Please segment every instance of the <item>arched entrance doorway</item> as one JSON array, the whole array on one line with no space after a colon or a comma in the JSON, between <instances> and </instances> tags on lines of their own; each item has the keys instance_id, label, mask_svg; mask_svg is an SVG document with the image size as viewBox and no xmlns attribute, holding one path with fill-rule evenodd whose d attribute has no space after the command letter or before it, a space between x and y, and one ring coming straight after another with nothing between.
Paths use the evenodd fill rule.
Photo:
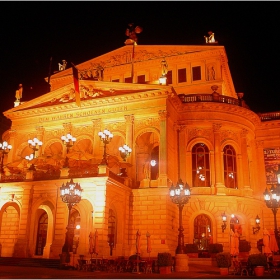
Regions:
<instances>
[{"instance_id":1,"label":"arched entrance doorway","mask_svg":"<svg viewBox=\"0 0 280 280\"><path fill-rule=\"evenodd\" d=\"M48 221L48 216L46 212L44 212L40 217L38 221L37 239L36 244L35 255L43 255L43 250L46 244L47 237Z\"/></svg>"},{"instance_id":2,"label":"arched entrance doorway","mask_svg":"<svg viewBox=\"0 0 280 280\"><path fill-rule=\"evenodd\" d=\"M211 243L212 237L212 226L210 218L206 215L205 214L201 214L196 217L194 221L194 244L198 244L197 245L200 250L207 250L208 248L209 243Z\"/></svg>"}]
</instances>

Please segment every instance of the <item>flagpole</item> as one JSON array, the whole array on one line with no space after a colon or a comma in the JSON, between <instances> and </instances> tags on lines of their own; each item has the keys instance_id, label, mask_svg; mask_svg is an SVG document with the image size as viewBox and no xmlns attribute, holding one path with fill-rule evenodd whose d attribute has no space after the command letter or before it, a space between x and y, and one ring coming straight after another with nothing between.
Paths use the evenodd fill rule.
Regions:
<instances>
[{"instance_id":1,"label":"flagpole","mask_svg":"<svg viewBox=\"0 0 280 280\"><path fill-rule=\"evenodd\" d=\"M133 42L132 57L132 63L131 74L132 82L133 84L134 70L134 59L135 45L136 44L134 40Z\"/></svg>"}]
</instances>

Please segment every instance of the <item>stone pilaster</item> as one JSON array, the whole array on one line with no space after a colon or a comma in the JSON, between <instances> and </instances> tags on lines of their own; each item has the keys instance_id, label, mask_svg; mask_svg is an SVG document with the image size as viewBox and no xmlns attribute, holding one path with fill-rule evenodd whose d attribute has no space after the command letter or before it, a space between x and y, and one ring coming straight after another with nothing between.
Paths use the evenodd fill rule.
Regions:
<instances>
[{"instance_id":1,"label":"stone pilaster","mask_svg":"<svg viewBox=\"0 0 280 280\"><path fill-rule=\"evenodd\" d=\"M166 127L167 119L168 115L166 110L162 110L157 113L159 113L160 127L160 136L159 155L159 172L158 185L161 186L166 187L167 185L167 164L166 166L167 160L167 142L166 135L167 135L166 131Z\"/></svg>"}]
</instances>

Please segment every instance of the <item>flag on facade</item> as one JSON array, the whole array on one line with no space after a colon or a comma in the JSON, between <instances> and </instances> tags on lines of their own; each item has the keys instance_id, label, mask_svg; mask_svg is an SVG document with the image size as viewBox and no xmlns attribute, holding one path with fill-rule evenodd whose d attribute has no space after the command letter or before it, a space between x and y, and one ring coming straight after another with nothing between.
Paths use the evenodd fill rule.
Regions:
<instances>
[{"instance_id":1,"label":"flag on facade","mask_svg":"<svg viewBox=\"0 0 280 280\"><path fill-rule=\"evenodd\" d=\"M72 65L73 78L74 84L75 94L76 102L77 106L81 107L80 100L79 82L78 71L78 70L73 63L71 63Z\"/></svg>"}]
</instances>

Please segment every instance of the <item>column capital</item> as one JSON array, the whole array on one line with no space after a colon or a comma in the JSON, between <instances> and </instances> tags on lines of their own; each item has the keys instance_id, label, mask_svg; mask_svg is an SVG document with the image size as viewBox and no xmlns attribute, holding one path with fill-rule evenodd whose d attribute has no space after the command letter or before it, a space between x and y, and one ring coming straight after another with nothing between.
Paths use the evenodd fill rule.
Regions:
<instances>
[{"instance_id":1,"label":"column capital","mask_svg":"<svg viewBox=\"0 0 280 280\"><path fill-rule=\"evenodd\" d=\"M166 120L166 119L168 116L168 114L166 110L160 110L159 112L158 110L159 117L161 121Z\"/></svg>"},{"instance_id":2,"label":"column capital","mask_svg":"<svg viewBox=\"0 0 280 280\"><path fill-rule=\"evenodd\" d=\"M127 123L132 123L133 124L135 119L133 114L131 115L125 115L124 117Z\"/></svg>"},{"instance_id":3,"label":"column capital","mask_svg":"<svg viewBox=\"0 0 280 280\"><path fill-rule=\"evenodd\" d=\"M220 123L215 123L213 124L213 128L214 134L216 132L220 132L220 130L222 126Z\"/></svg>"}]
</instances>

